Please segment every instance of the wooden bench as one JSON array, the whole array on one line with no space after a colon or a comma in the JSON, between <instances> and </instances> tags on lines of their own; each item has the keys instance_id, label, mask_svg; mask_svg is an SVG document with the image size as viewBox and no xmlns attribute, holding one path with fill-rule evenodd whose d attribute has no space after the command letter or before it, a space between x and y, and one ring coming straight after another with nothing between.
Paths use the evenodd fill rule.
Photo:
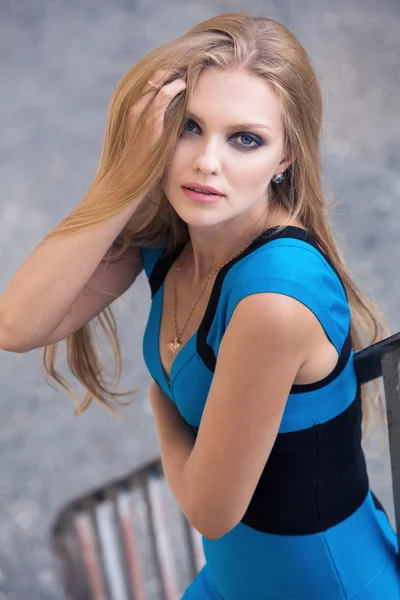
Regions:
<instances>
[{"instance_id":1,"label":"wooden bench","mask_svg":"<svg viewBox=\"0 0 400 600\"><path fill-rule=\"evenodd\" d=\"M180 600L183 592L205 563L200 534L191 526L175 501L164 478L160 458L118 480L111 481L68 504L57 516L51 532L51 546L61 565L63 581L67 595L74 600ZM383 376L387 415L396 526L400 530L400 332L353 354L358 381L363 384Z\"/></svg>"}]
</instances>

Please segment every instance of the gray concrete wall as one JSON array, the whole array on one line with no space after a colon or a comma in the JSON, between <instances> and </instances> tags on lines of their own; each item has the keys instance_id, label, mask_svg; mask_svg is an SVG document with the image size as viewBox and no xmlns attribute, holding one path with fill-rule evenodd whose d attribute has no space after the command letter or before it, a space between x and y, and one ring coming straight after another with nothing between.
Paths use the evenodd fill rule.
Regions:
<instances>
[{"instance_id":1,"label":"gray concrete wall","mask_svg":"<svg viewBox=\"0 0 400 600\"><path fill-rule=\"evenodd\" d=\"M276 18L291 29L310 53L321 79L325 100L324 181L327 193L341 200L332 218L339 245L359 286L385 311L396 331L400 329L400 284L398 258L400 247L400 110L400 5L398 0L308 1L203 0L195 2L163 0L69 0L65 2L38 0L1 0L0 7L1 130L0 145L1 198L0 203L0 293L30 251L81 200L92 179L98 161L109 99L120 77L142 55L208 17L232 10L244 10ZM144 387L122 423L94 406L79 420L75 419L71 400L46 386L40 371L41 350L19 355L0 352L0 600L64 598L48 543L48 529L61 505L75 495L132 469L158 454L156 433L145 391L151 381L142 358L141 343L151 300L147 283L143 274L116 309L125 366L121 389ZM388 455L369 462L373 486L392 515Z\"/></svg>"}]
</instances>

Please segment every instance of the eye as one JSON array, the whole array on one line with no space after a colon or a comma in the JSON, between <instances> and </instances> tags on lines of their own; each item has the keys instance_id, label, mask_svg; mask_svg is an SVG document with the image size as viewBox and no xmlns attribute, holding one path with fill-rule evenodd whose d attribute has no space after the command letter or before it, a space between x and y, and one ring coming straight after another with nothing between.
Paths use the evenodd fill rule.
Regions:
<instances>
[{"instance_id":1,"label":"eye","mask_svg":"<svg viewBox=\"0 0 400 600\"><path fill-rule=\"evenodd\" d=\"M184 129L189 123L197 125L193 119L190 119L186 120L186 121L184 125ZM185 131L193 131L193 129L189 130L185 129L182 130Z\"/></svg>"},{"instance_id":2,"label":"eye","mask_svg":"<svg viewBox=\"0 0 400 600\"><path fill-rule=\"evenodd\" d=\"M255 142L256 144L256 146L249 146L249 144L247 143L243 143L244 146L252 148L252 147L256 147L264 144L260 143L262 142L256 141L260 139L258 137L256 140L256 136L251 135L246 133L239 133L232 137L244 138L246 138L251 142Z\"/></svg>"},{"instance_id":3,"label":"eye","mask_svg":"<svg viewBox=\"0 0 400 600\"><path fill-rule=\"evenodd\" d=\"M264 144L263 140L256 135L244 132L239 132L230 137L232 138L243 138L247 139L247 142L236 144L235 145L242 149L243 148L247 148L251 149L256 147L263 146ZM196 122L192 119L187 119L184 126L182 133L189 133L193 132L196 127L200 129ZM190 129L185 129L190 125L194 125L194 128ZM250 145L248 144L255 141L255 145Z\"/></svg>"}]
</instances>

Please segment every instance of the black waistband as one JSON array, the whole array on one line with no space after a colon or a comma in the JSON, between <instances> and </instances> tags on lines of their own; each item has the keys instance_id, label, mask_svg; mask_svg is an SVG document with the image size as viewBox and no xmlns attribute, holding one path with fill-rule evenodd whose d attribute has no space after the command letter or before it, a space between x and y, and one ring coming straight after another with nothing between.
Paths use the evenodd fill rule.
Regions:
<instances>
[{"instance_id":1,"label":"black waistband","mask_svg":"<svg viewBox=\"0 0 400 600\"><path fill-rule=\"evenodd\" d=\"M344 412L327 422L302 430L278 435L270 456L242 522L247 525L262 532L284 535L302 535L318 533L337 524L351 515L364 501L369 489L369 484L365 459L361 445L361 390L359 385L356 398Z\"/></svg>"}]
</instances>

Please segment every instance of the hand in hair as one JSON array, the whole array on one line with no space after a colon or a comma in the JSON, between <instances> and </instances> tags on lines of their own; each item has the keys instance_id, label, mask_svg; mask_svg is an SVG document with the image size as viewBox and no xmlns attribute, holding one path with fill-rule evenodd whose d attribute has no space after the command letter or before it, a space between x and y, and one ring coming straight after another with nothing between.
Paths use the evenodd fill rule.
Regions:
<instances>
[{"instance_id":1,"label":"hand in hair","mask_svg":"<svg viewBox=\"0 0 400 600\"><path fill-rule=\"evenodd\" d=\"M173 74L165 70L159 70L151 79L160 89L154 88L151 84L147 84L142 98L131 107L129 118L129 126L134 129L142 113L149 107L146 119L146 128L150 135L143 140L143 144L148 146L146 149L142 144L140 148L146 152L150 152L158 142L164 131L164 118L166 110L175 96L186 88L186 81L180 76L176 77L171 81Z\"/></svg>"}]
</instances>

